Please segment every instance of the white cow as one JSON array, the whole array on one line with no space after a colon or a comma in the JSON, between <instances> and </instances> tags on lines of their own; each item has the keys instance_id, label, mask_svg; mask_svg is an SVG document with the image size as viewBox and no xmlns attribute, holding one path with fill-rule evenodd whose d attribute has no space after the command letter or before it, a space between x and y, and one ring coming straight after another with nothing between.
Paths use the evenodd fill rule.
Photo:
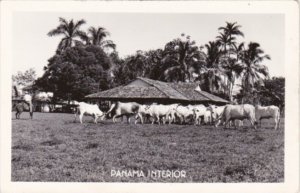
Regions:
<instances>
[{"instance_id":1,"label":"white cow","mask_svg":"<svg viewBox=\"0 0 300 193\"><path fill-rule=\"evenodd\" d=\"M140 105L140 106L137 113L135 123L136 124L138 120L138 117L141 121L141 124L145 123L144 122L144 118L145 116L149 116L151 115L150 110L150 105Z\"/></svg>"},{"instance_id":2,"label":"white cow","mask_svg":"<svg viewBox=\"0 0 300 193\"><path fill-rule=\"evenodd\" d=\"M212 112L210 108L207 108L204 114L204 118L203 119L205 124L211 124L212 122Z\"/></svg>"},{"instance_id":3,"label":"white cow","mask_svg":"<svg viewBox=\"0 0 300 193\"><path fill-rule=\"evenodd\" d=\"M195 121L195 125L200 125L201 123L201 117L203 117L204 119L204 117L207 112L207 107L206 107L203 105L194 105L193 108Z\"/></svg>"},{"instance_id":4,"label":"white cow","mask_svg":"<svg viewBox=\"0 0 300 193\"><path fill-rule=\"evenodd\" d=\"M105 112L104 114L99 108L98 105L94 104L90 104L83 102L79 102L78 106L75 113L75 120L73 121L76 121L77 114L79 114L80 123L82 124L83 123L82 121L83 115L87 115L95 117L94 118L94 123L97 123L97 119L100 117L102 117L102 121L103 120L105 116Z\"/></svg>"},{"instance_id":5,"label":"white cow","mask_svg":"<svg viewBox=\"0 0 300 193\"><path fill-rule=\"evenodd\" d=\"M214 120L218 120L219 118L222 114L224 110L225 106L220 106L210 105L209 108L211 109L212 115L212 119Z\"/></svg>"},{"instance_id":6,"label":"white cow","mask_svg":"<svg viewBox=\"0 0 300 193\"><path fill-rule=\"evenodd\" d=\"M153 118L152 123L153 125L155 121L155 118L158 122L159 125L160 123L160 118L164 119L163 120L163 123L164 125L167 119L169 120L169 125L175 119L174 110L179 104L164 105L162 104L151 104L149 110L150 114Z\"/></svg>"},{"instance_id":7,"label":"white cow","mask_svg":"<svg viewBox=\"0 0 300 193\"><path fill-rule=\"evenodd\" d=\"M279 107L273 105L271 106L265 106L265 107L258 105L256 105L255 108L255 113L256 121L259 121L260 123L260 128L261 126L261 120L264 119L274 119L275 125L274 130L278 129L280 121L280 111Z\"/></svg>"},{"instance_id":8,"label":"white cow","mask_svg":"<svg viewBox=\"0 0 300 193\"><path fill-rule=\"evenodd\" d=\"M225 128L230 121L241 120L248 119L253 127L256 129L255 122L256 124L255 111L255 107L252 105L246 104L242 104L244 105L226 105L224 109L223 113L219 119L221 121L220 123L217 119L216 128L221 122L225 122Z\"/></svg>"},{"instance_id":9,"label":"white cow","mask_svg":"<svg viewBox=\"0 0 300 193\"><path fill-rule=\"evenodd\" d=\"M121 102L117 102L117 103L112 104L110 109L109 110L106 114L108 115L108 114L112 113L113 117L113 121L114 123L116 122L116 118L120 117L125 115L127 118L127 122L130 123L130 117L133 115L137 114L141 105L135 102L129 102L125 103Z\"/></svg>"},{"instance_id":10,"label":"white cow","mask_svg":"<svg viewBox=\"0 0 300 193\"><path fill-rule=\"evenodd\" d=\"M176 108L172 109L171 113L175 115L180 118L180 123L182 124L190 118L193 118L194 114L194 107L191 105L186 106L178 105Z\"/></svg>"}]
</instances>

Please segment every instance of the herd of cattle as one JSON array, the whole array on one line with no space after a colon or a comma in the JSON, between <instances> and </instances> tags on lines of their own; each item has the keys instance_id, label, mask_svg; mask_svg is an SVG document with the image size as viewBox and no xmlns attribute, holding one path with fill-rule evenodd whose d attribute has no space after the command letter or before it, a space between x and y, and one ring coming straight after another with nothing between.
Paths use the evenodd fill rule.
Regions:
<instances>
[{"instance_id":1,"label":"herd of cattle","mask_svg":"<svg viewBox=\"0 0 300 193\"><path fill-rule=\"evenodd\" d=\"M160 104L142 105L135 102L117 102L111 105L110 109L106 113L101 111L97 104L89 104L84 102L80 102L75 113L75 120L78 113L81 124L82 122L83 115L89 115L94 117L94 121L96 124L99 117L102 120L112 118L114 123L116 122L116 118L126 116L129 124L130 120L130 117L135 116L135 125L139 120L142 124L146 121L145 119L149 120L153 125L156 121L158 124L173 123L192 123L196 125L205 124L215 124L216 127L222 124L226 127L232 122L236 128L236 121L240 122L245 119L249 120L251 126L255 129L259 120L259 122L263 119L273 119L275 124L275 129L279 128L280 118L280 111L279 107L273 105L264 107L258 105L254 106L249 104L235 105L228 105L220 106L210 105L207 107L203 105L190 105L184 106L180 104L170 104L168 105Z\"/></svg>"}]
</instances>

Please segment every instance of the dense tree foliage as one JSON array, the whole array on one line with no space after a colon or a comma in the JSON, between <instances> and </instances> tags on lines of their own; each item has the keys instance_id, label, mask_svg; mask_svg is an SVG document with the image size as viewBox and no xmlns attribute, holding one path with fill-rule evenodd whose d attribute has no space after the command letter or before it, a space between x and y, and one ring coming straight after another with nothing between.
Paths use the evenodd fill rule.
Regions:
<instances>
[{"instance_id":1,"label":"dense tree foliage","mask_svg":"<svg viewBox=\"0 0 300 193\"><path fill-rule=\"evenodd\" d=\"M257 91L259 99L258 101L259 101L261 105L276 105L280 107L281 109L284 107L285 103L285 79L282 77L273 77L272 79L268 79L264 80L264 84L261 86L257 85Z\"/></svg>"},{"instance_id":2,"label":"dense tree foliage","mask_svg":"<svg viewBox=\"0 0 300 193\"><path fill-rule=\"evenodd\" d=\"M45 72L43 76L36 81L37 85L44 88L45 91L51 91L55 93L55 98L68 99L74 99L78 100L83 99L85 95L110 88L110 76L109 76L112 64L110 58L106 54L101 48L96 46L91 45L89 46L77 46L66 49L62 54L56 55L49 59L48 67L45 67Z\"/></svg>"}]
</instances>

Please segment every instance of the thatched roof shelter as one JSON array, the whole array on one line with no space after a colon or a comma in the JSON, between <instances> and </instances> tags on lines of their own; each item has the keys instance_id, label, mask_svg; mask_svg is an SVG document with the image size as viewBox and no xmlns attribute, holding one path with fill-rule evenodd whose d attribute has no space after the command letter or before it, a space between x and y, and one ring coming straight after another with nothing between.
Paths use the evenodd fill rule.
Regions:
<instances>
[{"instance_id":1,"label":"thatched roof shelter","mask_svg":"<svg viewBox=\"0 0 300 193\"><path fill-rule=\"evenodd\" d=\"M129 83L129 84L117 87L104 91L92 94L85 97L88 99L99 99L113 101L133 101L143 103L150 103L154 102L161 103L180 103L189 104L204 103L225 104L229 102L216 96L201 90L198 83L168 83L150 79L141 77L138 77L137 79Z\"/></svg>"}]
</instances>

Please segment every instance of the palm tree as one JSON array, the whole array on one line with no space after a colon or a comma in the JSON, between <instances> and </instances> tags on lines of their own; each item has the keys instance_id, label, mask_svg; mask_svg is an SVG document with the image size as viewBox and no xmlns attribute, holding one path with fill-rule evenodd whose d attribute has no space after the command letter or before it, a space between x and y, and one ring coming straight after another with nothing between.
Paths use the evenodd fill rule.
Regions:
<instances>
[{"instance_id":1,"label":"palm tree","mask_svg":"<svg viewBox=\"0 0 300 193\"><path fill-rule=\"evenodd\" d=\"M88 33L83 32L79 33L80 38L84 41L86 45L92 45L99 46L102 48L110 48L115 49L116 47L116 45L110 40L104 40L110 35L109 33L105 28L101 27L95 28L96 27L91 27L88 29Z\"/></svg>"},{"instance_id":2,"label":"palm tree","mask_svg":"<svg viewBox=\"0 0 300 193\"><path fill-rule=\"evenodd\" d=\"M184 40L178 38L166 44L164 51L164 59L163 57L162 62L164 65L168 65L168 67L164 72L165 80L169 80L172 79L172 76L177 76L178 80L176 81L190 82L192 79L192 75L194 72L198 72L201 68L203 64L203 60L204 58L199 49L196 45L195 47L195 41L190 41L190 36L186 36L186 39ZM185 37L185 33L180 36Z\"/></svg>"},{"instance_id":3,"label":"palm tree","mask_svg":"<svg viewBox=\"0 0 300 193\"><path fill-rule=\"evenodd\" d=\"M264 54L264 51L260 48L260 44L254 42L250 42L247 49L243 51L241 56L241 60L245 66L244 67L244 72L242 82L243 87L246 91L250 93L252 90L255 82L269 77L268 68L264 65L261 64L262 61L266 59L270 60L271 59L269 55Z\"/></svg>"},{"instance_id":4,"label":"palm tree","mask_svg":"<svg viewBox=\"0 0 300 193\"><path fill-rule=\"evenodd\" d=\"M226 64L223 64L222 68L224 69L224 72L227 78L227 94L230 101L233 101L233 96L232 98L233 92L233 88L235 84L236 79L240 78L242 73L244 69L242 65L238 60L233 58L234 59L229 58Z\"/></svg>"},{"instance_id":5,"label":"palm tree","mask_svg":"<svg viewBox=\"0 0 300 193\"><path fill-rule=\"evenodd\" d=\"M233 44L233 42L234 38L230 38L227 34L220 32L218 36L216 37L217 41L221 46L224 53L225 54L227 54L228 49L227 47L232 44Z\"/></svg>"},{"instance_id":6,"label":"palm tree","mask_svg":"<svg viewBox=\"0 0 300 193\"><path fill-rule=\"evenodd\" d=\"M239 56L240 52L243 48L243 44L239 44L237 47L235 40L239 36L245 37L244 36L243 32L240 31L241 26L236 23L237 22L229 23L231 22L226 22L226 26L224 27L220 27L217 29L221 31L219 36L217 36L217 41L222 45L223 51L223 56L221 60L222 65L225 70L225 82L230 100L232 99L232 92L235 80L235 76L240 74L241 69L240 64L238 64L239 60ZM232 54L236 55L236 57L232 59Z\"/></svg>"},{"instance_id":7,"label":"palm tree","mask_svg":"<svg viewBox=\"0 0 300 193\"><path fill-rule=\"evenodd\" d=\"M235 44L236 37L240 36L244 37L244 35L242 31L240 31L241 26L236 23L237 22L229 23L231 22L226 22L226 26L224 27L219 27L218 30L222 31L219 36L217 36L218 41L223 45L223 50L226 52L224 53L229 55L227 56L230 56L230 53L227 53L227 46L230 48L234 47L236 43Z\"/></svg>"},{"instance_id":8,"label":"palm tree","mask_svg":"<svg viewBox=\"0 0 300 193\"><path fill-rule=\"evenodd\" d=\"M202 71L201 76L197 79L202 79L203 84L208 86L206 90L212 93L214 93L217 88L218 90L221 86L221 77L223 73L221 68L220 67L220 61L222 54L222 52L220 46L221 44L217 41L210 42L207 43L209 44L205 44L206 52L205 54L204 52L205 60L205 66Z\"/></svg>"},{"instance_id":9,"label":"palm tree","mask_svg":"<svg viewBox=\"0 0 300 193\"><path fill-rule=\"evenodd\" d=\"M75 38L80 36L81 33L83 33L80 29L79 31L80 26L81 26L86 23L85 20L82 19L78 21L74 22L72 18L70 21L68 21L63 18L59 18L59 22L60 22L59 26L49 32L48 33L47 35L51 37L53 36L62 35L64 36L61 40L58 46L57 51L59 53L63 51L67 48L72 46L77 41Z\"/></svg>"},{"instance_id":10,"label":"palm tree","mask_svg":"<svg viewBox=\"0 0 300 193\"><path fill-rule=\"evenodd\" d=\"M240 36L244 37L244 35L242 31L240 31L241 26L239 24L238 26L236 22L230 23L231 22L226 22L226 26L224 27L219 27L218 30L222 30L225 34L229 36L229 38L232 38L234 36Z\"/></svg>"}]
</instances>

